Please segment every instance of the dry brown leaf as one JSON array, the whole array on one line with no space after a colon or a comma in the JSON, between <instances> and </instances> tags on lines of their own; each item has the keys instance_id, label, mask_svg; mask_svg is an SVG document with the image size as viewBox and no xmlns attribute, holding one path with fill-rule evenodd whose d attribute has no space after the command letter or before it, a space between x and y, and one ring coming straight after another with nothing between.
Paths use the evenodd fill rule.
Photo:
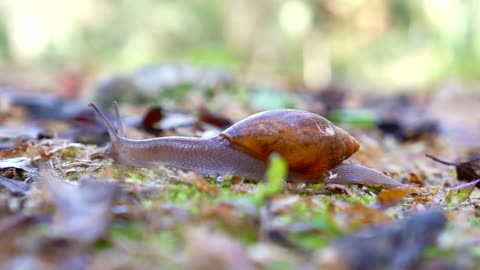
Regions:
<instances>
[{"instance_id":1,"label":"dry brown leaf","mask_svg":"<svg viewBox=\"0 0 480 270\"><path fill-rule=\"evenodd\" d=\"M15 215L5 216L0 219L0 262L4 262L8 259L11 259L21 248L16 240L19 236L24 235L28 227L33 224L33 217L29 215L21 214L13 214ZM3 268L1 264L0 263L0 268Z\"/></svg>"},{"instance_id":2,"label":"dry brown leaf","mask_svg":"<svg viewBox=\"0 0 480 270\"><path fill-rule=\"evenodd\" d=\"M0 150L0 158L11 158L15 157L24 156L28 154L27 151L29 150L29 146L27 144L24 144L17 146L14 148L10 149Z\"/></svg>"},{"instance_id":3,"label":"dry brown leaf","mask_svg":"<svg viewBox=\"0 0 480 270\"><path fill-rule=\"evenodd\" d=\"M78 186L52 177L43 180L45 187L49 192L55 206L55 210L53 216L53 227L54 235L69 239L73 239L81 243L90 244L104 236L110 225L112 212L111 210L113 202L117 189L116 185L103 179L84 178Z\"/></svg>"},{"instance_id":4,"label":"dry brown leaf","mask_svg":"<svg viewBox=\"0 0 480 270\"><path fill-rule=\"evenodd\" d=\"M470 182L475 180L480 179L480 158L476 158L465 162L458 163L454 163L441 160L431 155L426 154L426 156L442 164L450 166L454 166L456 170L458 180ZM480 188L480 183L476 186Z\"/></svg>"},{"instance_id":5,"label":"dry brown leaf","mask_svg":"<svg viewBox=\"0 0 480 270\"><path fill-rule=\"evenodd\" d=\"M346 229L350 231L358 229L363 227L366 225L380 224L385 223L391 220L391 218L381 211L364 205L362 204L357 203L353 204L349 204L343 209L342 213L337 212L336 215L339 216L339 215L343 216L344 221L342 225L346 227Z\"/></svg>"},{"instance_id":6,"label":"dry brown leaf","mask_svg":"<svg viewBox=\"0 0 480 270\"><path fill-rule=\"evenodd\" d=\"M408 175L408 181L411 183L416 184L420 186L423 186L425 183L425 179L420 178L418 175L413 172L410 172Z\"/></svg>"},{"instance_id":7,"label":"dry brown leaf","mask_svg":"<svg viewBox=\"0 0 480 270\"><path fill-rule=\"evenodd\" d=\"M253 266L247 252L239 242L230 236L214 232L204 227L190 229L186 235L186 242L182 254L185 261L189 269L207 270L226 269L234 270L253 269Z\"/></svg>"},{"instance_id":8,"label":"dry brown leaf","mask_svg":"<svg viewBox=\"0 0 480 270\"><path fill-rule=\"evenodd\" d=\"M29 190L30 188L30 184L21 181L8 178L1 176L0 177L0 186L2 186L9 191L12 195L17 196L22 196L26 194Z\"/></svg>"},{"instance_id":9,"label":"dry brown leaf","mask_svg":"<svg viewBox=\"0 0 480 270\"><path fill-rule=\"evenodd\" d=\"M225 202L214 203L211 208L206 209L201 215L206 219L214 219L218 220L223 224L229 229L234 230L240 228L243 230L248 228L252 228L256 227L254 219L251 214L246 207Z\"/></svg>"},{"instance_id":10,"label":"dry brown leaf","mask_svg":"<svg viewBox=\"0 0 480 270\"><path fill-rule=\"evenodd\" d=\"M433 210L429 210L413 215L402 220L379 226L375 226L366 230L359 231L352 235L339 240L330 247L317 253L317 266L323 269L408 269L415 264L423 253L424 249L433 243L444 228L446 223L446 219L443 211L437 209Z\"/></svg>"},{"instance_id":11,"label":"dry brown leaf","mask_svg":"<svg viewBox=\"0 0 480 270\"><path fill-rule=\"evenodd\" d=\"M38 171L36 170L38 169L30 166L31 162L31 159L26 157L19 157L17 158L4 159L0 161L0 169L10 168L14 168L23 170L30 173Z\"/></svg>"},{"instance_id":12,"label":"dry brown leaf","mask_svg":"<svg viewBox=\"0 0 480 270\"><path fill-rule=\"evenodd\" d=\"M198 191L210 194L211 195L216 195L220 194L219 189L212 185L206 180L197 173L191 171L187 172L184 172L180 170L179 169L178 174L180 176L180 180L184 183L189 184L195 187Z\"/></svg>"},{"instance_id":13,"label":"dry brown leaf","mask_svg":"<svg viewBox=\"0 0 480 270\"><path fill-rule=\"evenodd\" d=\"M381 192L377 195L377 200L374 204L373 206L375 207L383 210L393 206L401 202L409 193L413 192L418 189L419 188L417 188L413 186L408 186L406 187L393 188L391 189L385 190Z\"/></svg>"}]
</instances>

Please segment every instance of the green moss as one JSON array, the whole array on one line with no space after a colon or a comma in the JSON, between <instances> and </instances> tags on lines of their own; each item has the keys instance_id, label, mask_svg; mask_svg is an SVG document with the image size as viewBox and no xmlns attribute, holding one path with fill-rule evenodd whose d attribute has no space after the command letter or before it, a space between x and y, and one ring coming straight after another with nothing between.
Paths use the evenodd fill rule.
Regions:
<instances>
[{"instance_id":1,"label":"green moss","mask_svg":"<svg viewBox=\"0 0 480 270\"><path fill-rule=\"evenodd\" d=\"M129 251L121 256L128 256L128 261L139 268L144 269L151 269L153 265L160 265L167 268L178 269L178 263L172 260L170 254L178 252L182 238L177 229L173 230L168 230L157 232L150 232L141 222L127 222L129 223L115 224L111 228L109 237L110 241L105 243L98 243L97 248L100 252L97 254L104 254L113 252L116 253L115 247L120 244L123 251Z\"/></svg>"},{"instance_id":2,"label":"green moss","mask_svg":"<svg viewBox=\"0 0 480 270\"><path fill-rule=\"evenodd\" d=\"M176 204L182 204L196 200L198 200L202 195L202 193L198 191L195 187L188 185L180 183L179 183L167 192L162 195L164 195L166 200L169 202Z\"/></svg>"},{"instance_id":3,"label":"green moss","mask_svg":"<svg viewBox=\"0 0 480 270\"><path fill-rule=\"evenodd\" d=\"M285 260L280 260L269 262L266 268L266 269L270 270L280 270L295 269L296 267L296 263L290 258L285 258Z\"/></svg>"},{"instance_id":4,"label":"green moss","mask_svg":"<svg viewBox=\"0 0 480 270\"><path fill-rule=\"evenodd\" d=\"M161 247L166 249L169 251L173 251L179 246L179 242L181 237L181 232L183 228L179 227L172 229L155 232L149 231L145 225L141 222L127 222L125 223L117 223L112 225L110 232L110 239L113 239L115 241L126 241L147 243L153 247Z\"/></svg>"},{"instance_id":5,"label":"green moss","mask_svg":"<svg viewBox=\"0 0 480 270\"><path fill-rule=\"evenodd\" d=\"M325 246L331 241L332 237L326 234L322 234L318 233L317 234L313 234L310 232L306 233L298 233L292 234L290 238L296 245L300 246L305 249L312 250L313 250L321 248Z\"/></svg>"},{"instance_id":6,"label":"green moss","mask_svg":"<svg viewBox=\"0 0 480 270\"><path fill-rule=\"evenodd\" d=\"M139 241L143 240L145 237L145 228L143 224L139 222L128 222L130 223L114 224L112 225L110 231L110 235L111 239L126 239L130 240Z\"/></svg>"},{"instance_id":7,"label":"green moss","mask_svg":"<svg viewBox=\"0 0 480 270\"><path fill-rule=\"evenodd\" d=\"M480 228L480 216L476 216L470 220L471 224L476 227Z\"/></svg>"},{"instance_id":8,"label":"green moss","mask_svg":"<svg viewBox=\"0 0 480 270\"><path fill-rule=\"evenodd\" d=\"M429 248L425 249L423 256L427 258L441 258L450 261L454 261L457 256L457 251L450 249L443 249L436 247L427 247Z\"/></svg>"},{"instance_id":9,"label":"green moss","mask_svg":"<svg viewBox=\"0 0 480 270\"><path fill-rule=\"evenodd\" d=\"M141 181L143 181L147 179L149 179L149 177L145 177L145 175L136 171L130 170L125 172L125 177Z\"/></svg>"},{"instance_id":10,"label":"green moss","mask_svg":"<svg viewBox=\"0 0 480 270\"><path fill-rule=\"evenodd\" d=\"M370 194L366 193L362 196L358 197L353 197L347 194L333 194L332 196L337 199L347 202L352 203L360 203L364 205L369 205L374 202L376 201L376 197ZM352 187L351 188L355 189L358 187Z\"/></svg>"},{"instance_id":11,"label":"green moss","mask_svg":"<svg viewBox=\"0 0 480 270\"><path fill-rule=\"evenodd\" d=\"M66 147L60 153L60 158L65 161L69 161L76 160L85 156L85 152L82 148L76 147Z\"/></svg>"},{"instance_id":12,"label":"green moss","mask_svg":"<svg viewBox=\"0 0 480 270\"><path fill-rule=\"evenodd\" d=\"M180 237L176 231L169 230L167 231L162 231L154 233L148 236L149 240L150 243L157 248L161 248L164 251L170 252L174 252L178 250L180 245Z\"/></svg>"}]
</instances>

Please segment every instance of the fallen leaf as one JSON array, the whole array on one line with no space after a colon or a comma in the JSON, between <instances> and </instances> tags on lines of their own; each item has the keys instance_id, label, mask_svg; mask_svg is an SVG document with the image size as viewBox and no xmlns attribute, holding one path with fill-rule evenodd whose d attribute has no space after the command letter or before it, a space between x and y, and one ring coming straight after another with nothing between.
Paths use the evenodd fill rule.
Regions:
<instances>
[{"instance_id":1,"label":"fallen leaf","mask_svg":"<svg viewBox=\"0 0 480 270\"><path fill-rule=\"evenodd\" d=\"M390 134L394 136L398 139L402 141L416 141L429 138L439 133L439 128L437 122L429 120L424 120L416 122L411 123L404 121L400 118L396 119L384 119L377 122L377 128L381 130L384 134Z\"/></svg>"},{"instance_id":2,"label":"fallen leaf","mask_svg":"<svg viewBox=\"0 0 480 270\"><path fill-rule=\"evenodd\" d=\"M341 213L337 211L337 215L343 217L342 225L344 226L347 231L352 231L364 227L368 225L382 224L390 221L392 219L382 211L359 203L352 204L348 204L343 208Z\"/></svg>"},{"instance_id":3,"label":"fallen leaf","mask_svg":"<svg viewBox=\"0 0 480 270\"><path fill-rule=\"evenodd\" d=\"M20 213L12 215L8 216L5 216L0 219L0 262L5 262L15 256L17 252L22 251L17 240L18 237L25 234L27 228L33 224L33 217L31 216ZM0 266L3 268L1 263Z\"/></svg>"},{"instance_id":4,"label":"fallen leaf","mask_svg":"<svg viewBox=\"0 0 480 270\"><path fill-rule=\"evenodd\" d=\"M189 184L195 187L198 191L210 194L211 195L216 195L220 194L219 189L212 185L206 180L197 173L191 171L187 172L184 172L180 170L179 169L178 174L180 176L180 180L184 183Z\"/></svg>"},{"instance_id":5,"label":"fallen leaf","mask_svg":"<svg viewBox=\"0 0 480 270\"><path fill-rule=\"evenodd\" d=\"M246 228L254 230L256 223L252 221L255 220L256 212L254 211L249 211L255 213L249 213L247 206L241 206L230 203L223 202L219 202L212 205L212 207L205 209L202 213L202 217L209 219L213 219L218 220L224 224L228 228L240 228L244 231Z\"/></svg>"},{"instance_id":6,"label":"fallen leaf","mask_svg":"<svg viewBox=\"0 0 480 270\"><path fill-rule=\"evenodd\" d=\"M144 212L133 207L130 211L130 218L126 220L135 220L135 216L131 216L135 214L137 219L141 214L147 222L147 227L149 231L158 231L173 230L192 220L192 214L190 209L184 208L179 207L166 203L162 205L155 205L149 208L148 211ZM121 219L125 220L125 215L123 213L123 217L118 215L118 207L116 213L115 219L117 220ZM126 208L126 205L121 207Z\"/></svg>"},{"instance_id":7,"label":"fallen leaf","mask_svg":"<svg viewBox=\"0 0 480 270\"><path fill-rule=\"evenodd\" d=\"M37 123L25 123L20 125L16 124L17 125L9 124L3 124L0 128L0 137L2 140L9 139L36 138L42 137L45 132L44 128L40 127Z\"/></svg>"},{"instance_id":8,"label":"fallen leaf","mask_svg":"<svg viewBox=\"0 0 480 270\"><path fill-rule=\"evenodd\" d=\"M117 185L102 179L84 178L78 185L53 178L42 179L55 205L55 211L53 215L53 234L57 236L75 240L81 243L90 244L104 236L110 225L112 215L111 210L114 198L117 191Z\"/></svg>"},{"instance_id":9,"label":"fallen leaf","mask_svg":"<svg viewBox=\"0 0 480 270\"><path fill-rule=\"evenodd\" d=\"M459 163L454 163L441 160L431 155L427 154L426 155L426 156L442 164L446 165L453 166L456 168L457 178L458 180L470 182L475 180L480 179L480 158L470 160L465 162ZM477 183L477 187L480 188L480 183Z\"/></svg>"},{"instance_id":10,"label":"fallen leaf","mask_svg":"<svg viewBox=\"0 0 480 270\"><path fill-rule=\"evenodd\" d=\"M12 89L13 91L8 93L11 100L14 105L21 106L25 108L31 117L43 119L69 120L88 110L88 109L84 101L77 99L66 99L54 94L39 93L33 92L26 92L19 89Z\"/></svg>"},{"instance_id":11,"label":"fallen leaf","mask_svg":"<svg viewBox=\"0 0 480 270\"><path fill-rule=\"evenodd\" d=\"M214 232L204 227L200 227L198 228L194 228L187 231L185 246L182 253L184 259L189 269L209 270L222 269L238 270L245 269L253 269L253 266L247 252L239 242L233 238L226 235Z\"/></svg>"},{"instance_id":12,"label":"fallen leaf","mask_svg":"<svg viewBox=\"0 0 480 270\"><path fill-rule=\"evenodd\" d=\"M32 167L30 166L31 162L31 158L22 157L18 157L16 158L4 159L0 161L0 169L10 168L14 168L24 170L24 171L32 173L37 171L37 168Z\"/></svg>"},{"instance_id":13,"label":"fallen leaf","mask_svg":"<svg viewBox=\"0 0 480 270\"><path fill-rule=\"evenodd\" d=\"M2 186L15 196L23 196L29 191L30 187L28 183L17 180L12 179L1 176L0 177L0 185Z\"/></svg>"},{"instance_id":14,"label":"fallen leaf","mask_svg":"<svg viewBox=\"0 0 480 270\"><path fill-rule=\"evenodd\" d=\"M425 179L424 179L420 177L416 174L412 172L411 171L408 175L408 181L411 183L416 184L420 186L423 186L425 183Z\"/></svg>"},{"instance_id":15,"label":"fallen leaf","mask_svg":"<svg viewBox=\"0 0 480 270\"><path fill-rule=\"evenodd\" d=\"M379 269L408 269L416 263L422 255L426 247L434 243L438 236L444 229L447 221L444 212L438 209L431 209L408 217L402 220L394 222L381 226L377 226L364 230L355 233L338 241L329 247L319 252L317 264L322 269L347 269L351 270L370 269L374 270Z\"/></svg>"},{"instance_id":16,"label":"fallen leaf","mask_svg":"<svg viewBox=\"0 0 480 270\"><path fill-rule=\"evenodd\" d=\"M416 190L418 188L411 186L406 186L408 187L403 187L395 188L384 190L377 195L377 200L373 205L373 207L384 210L395 205L399 203L410 193Z\"/></svg>"},{"instance_id":17,"label":"fallen leaf","mask_svg":"<svg viewBox=\"0 0 480 270\"><path fill-rule=\"evenodd\" d=\"M479 184L480 183L480 179L476 180L465 184L459 185L449 190L447 194L445 199L448 204L453 205L458 205L467 200L470 196L475 188L475 186Z\"/></svg>"},{"instance_id":18,"label":"fallen leaf","mask_svg":"<svg viewBox=\"0 0 480 270\"><path fill-rule=\"evenodd\" d=\"M27 152L29 149L28 145L24 143L17 145L17 142L13 142L16 144L14 147L2 150L0 150L0 158L12 158L17 157L22 155L26 155L28 154Z\"/></svg>"},{"instance_id":19,"label":"fallen leaf","mask_svg":"<svg viewBox=\"0 0 480 270\"><path fill-rule=\"evenodd\" d=\"M163 117L164 119L164 112L162 108L160 107L152 107L145 113L139 127L148 132L155 134L162 132L162 131L163 130L156 125Z\"/></svg>"},{"instance_id":20,"label":"fallen leaf","mask_svg":"<svg viewBox=\"0 0 480 270\"><path fill-rule=\"evenodd\" d=\"M270 200L264 205L259 209L259 215L258 219L259 227L259 238L262 242L268 240L294 251L304 252L305 250L301 247L295 244L289 237L287 233L285 226L278 222L272 210L272 200Z\"/></svg>"},{"instance_id":21,"label":"fallen leaf","mask_svg":"<svg viewBox=\"0 0 480 270\"><path fill-rule=\"evenodd\" d=\"M201 107L198 111L198 120L202 122L207 123L219 128L224 129L231 126L233 123L228 119L222 116L213 114L205 107Z\"/></svg>"}]
</instances>

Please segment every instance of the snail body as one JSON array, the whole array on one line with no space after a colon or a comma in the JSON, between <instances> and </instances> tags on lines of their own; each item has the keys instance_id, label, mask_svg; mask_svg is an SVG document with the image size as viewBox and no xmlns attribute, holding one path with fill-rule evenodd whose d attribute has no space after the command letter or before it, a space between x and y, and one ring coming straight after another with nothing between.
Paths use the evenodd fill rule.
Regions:
<instances>
[{"instance_id":1,"label":"snail body","mask_svg":"<svg viewBox=\"0 0 480 270\"><path fill-rule=\"evenodd\" d=\"M347 171L346 180L360 172L351 173L353 165L341 165L344 160L348 158L360 148L356 139L326 119L316 114L298 110L284 109L267 111L255 114L240 121L228 128L217 136L211 138L169 137L164 137L141 140L133 140L124 137L122 125L116 103L114 103L117 121L117 131L112 127L103 114L94 104L90 104L105 125L111 139L110 154L119 164L142 167L149 167L164 163L177 168L191 170L206 174L219 175L228 174L237 175L255 180L262 180L266 170L269 156L275 152L282 156L287 162L289 171L287 180L298 182L319 182L325 179L331 169L336 168L340 175Z\"/></svg>"}]
</instances>

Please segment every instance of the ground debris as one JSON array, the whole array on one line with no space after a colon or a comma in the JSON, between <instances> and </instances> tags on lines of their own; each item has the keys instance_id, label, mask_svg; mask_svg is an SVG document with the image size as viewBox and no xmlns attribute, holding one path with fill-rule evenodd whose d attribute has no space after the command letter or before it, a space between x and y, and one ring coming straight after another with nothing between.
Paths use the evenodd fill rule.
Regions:
<instances>
[{"instance_id":1,"label":"ground debris","mask_svg":"<svg viewBox=\"0 0 480 270\"><path fill-rule=\"evenodd\" d=\"M464 140L462 133L474 139L480 134L478 114L472 113L480 100L472 98L466 114L437 105L433 112L428 94L397 97L389 102L390 97L378 97L344 91L340 93L326 93L325 101L315 99L315 104L291 106L321 113L327 117L336 111L358 120L365 116L371 116L368 126L343 121L343 127L361 143L361 149L340 167L333 170L328 181L320 183L283 183L283 173L277 173L274 181L257 182L221 175L216 180L191 172L183 172L163 164L151 169L118 166L100 146L106 146L109 141L103 126L98 124L88 108L75 107L72 115L55 115L56 120L49 119L56 107L44 106L46 115L32 118L30 104L16 114L13 107L0 112L0 132L8 130L0 145L0 233L1 268L14 269L152 269L160 267L167 269L187 268L310 269L332 265L340 269L400 269L408 266L412 269L470 269L459 267L474 265L480 242L480 223L478 208L480 201L478 159L471 156L465 164L446 163L455 167L460 180L465 179L472 182L458 184L454 170L425 158L425 152L458 160L469 153L478 153L478 140ZM175 104L165 100L142 105L122 103L128 113L124 116L127 138L138 139L166 136L184 136L209 137L230 125L229 120L237 120L258 111L245 103L235 102L235 97L220 88L212 92L211 104L201 93L191 92ZM349 168L361 164L370 171L355 181L338 177L341 170ZM441 211L425 210L432 207L443 207L450 223L434 247L424 250L443 229L445 221ZM278 92L257 90L244 96L253 98L266 91L268 99ZM26 139L22 133L34 134ZM75 135L87 136L80 141ZM49 130L59 130L53 133L42 133ZM296 96L294 90L286 96ZM105 101L110 107L111 101L108 97ZM470 260L462 264L464 257Z\"/></svg>"},{"instance_id":2,"label":"ground debris","mask_svg":"<svg viewBox=\"0 0 480 270\"><path fill-rule=\"evenodd\" d=\"M37 171L37 169L33 167L30 166L31 162L30 158L23 157L20 157L16 158L4 159L0 161L0 170L6 169L9 168L14 168L23 170L27 172L33 173Z\"/></svg>"},{"instance_id":3,"label":"ground debris","mask_svg":"<svg viewBox=\"0 0 480 270\"><path fill-rule=\"evenodd\" d=\"M0 176L0 186L2 186L9 191L12 195L17 196L23 196L28 192L30 188L30 184L20 181Z\"/></svg>"},{"instance_id":4,"label":"ground debris","mask_svg":"<svg viewBox=\"0 0 480 270\"><path fill-rule=\"evenodd\" d=\"M456 170L458 180L470 182L475 180L480 179L480 158L476 158L465 162L458 163L454 163L441 160L431 155L427 154L426 156L440 163L445 165L454 166ZM480 188L480 183L477 183L477 187Z\"/></svg>"},{"instance_id":5,"label":"ground debris","mask_svg":"<svg viewBox=\"0 0 480 270\"><path fill-rule=\"evenodd\" d=\"M219 191L216 187L211 184L197 173L191 171L189 172L178 171L178 175L180 176L180 181L184 183L189 184L197 188L198 191L207 193L213 195L218 195Z\"/></svg>"},{"instance_id":6,"label":"ground debris","mask_svg":"<svg viewBox=\"0 0 480 270\"><path fill-rule=\"evenodd\" d=\"M210 229L203 227L193 228L188 231L187 230L185 247L182 254L183 259L188 267L191 269L207 270L212 269L230 269L232 270L253 269L253 265L249 258L247 251L244 248L237 240L221 233L213 232Z\"/></svg>"},{"instance_id":7,"label":"ground debris","mask_svg":"<svg viewBox=\"0 0 480 270\"><path fill-rule=\"evenodd\" d=\"M320 252L319 262L323 269L348 269L352 270L371 269L407 269L415 264L418 260L425 248L435 242L438 236L443 230L446 224L446 218L444 212L438 209L431 209L408 217L402 220L390 223L383 226L376 226L366 230L362 230L358 232L339 240L327 249Z\"/></svg>"},{"instance_id":8,"label":"ground debris","mask_svg":"<svg viewBox=\"0 0 480 270\"><path fill-rule=\"evenodd\" d=\"M88 177L82 179L78 185L59 180L53 177L48 179L43 179L43 183L51 196L56 209L53 214L53 233L55 236L74 240L86 244L91 244L105 235L110 225L112 215L111 210L113 202L117 189L116 185L103 179L95 179Z\"/></svg>"}]
</instances>

